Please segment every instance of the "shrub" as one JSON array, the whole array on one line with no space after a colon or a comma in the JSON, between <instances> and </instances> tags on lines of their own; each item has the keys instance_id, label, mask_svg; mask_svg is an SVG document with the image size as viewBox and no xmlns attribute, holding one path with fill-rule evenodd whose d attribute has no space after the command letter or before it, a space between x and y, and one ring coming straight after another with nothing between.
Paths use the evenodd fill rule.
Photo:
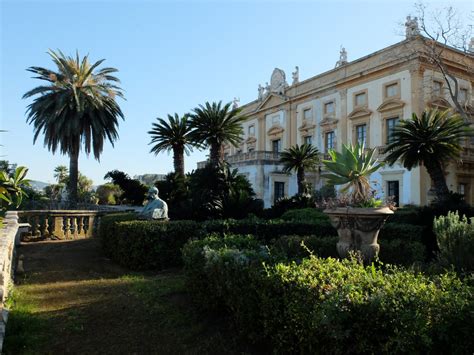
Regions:
<instances>
[{"instance_id":1,"label":"shrub","mask_svg":"<svg viewBox=\"0 0 474 355\"><path fill-rule=\"evenodd\" d=\"M436 235L438 244L440 250L439 259L443 264L452 264L457 271L474 271L474 217L468 221L467 216L460 217L458 212L449 212L447 216L441 216L434 219L433 225L433 229Z\"/></svg>"},{"instance_id":2,"label":"shrub","mask_svg":"<svg viewBox=\"0 0 474 355\"><path fill-rule=\"evenodd\" d=\"M107 236L107 241L108 253L116 262L133 270L160 269L182 265L181 253L181 249L187 241L192 238L202 238L204 235L204 231L198 222L190 221L163 222L159 221L129 221L115 224L114 234Z\"/></svg>"},{"instance_id":3,"label":"shrub","mask_svg":"<svg viewBox=\"0 0 474 355\"><path fill-rule=\"evenodd\" d=\"M282 214L281 219L286 221L299 222L308 222L310 223L316 220L329 220L328 216L319 210L315 208L306 208L302 209L297 209L289 210Z\"/></svg>"},{"instance_id":4,"label":"shrub","mask_svg":"<svg viewBox=\"0 0 474 355\"><path fill-rule=\"evenodd\" d=\"M114 213L102 216L99 226L98 230L96 232L96 236L98 236L100 240L102 248L108 257L113 257L112 252L114 248L114 241L116 240L117 228L117 223L119 222L135 220L137 217L137 215L133 213Z\"/></svg>"},{"instance_id":5,"label":"shrub","mask_svg":"<svg viewBox=\"0 0 474 355\"><path fill-rule=\"evenodd\" d=\"M243 332L253 340L259 340L269 344L274 353L319 353L325 351L336 354L349 353L432 353L469 353L473 346L474 303L470 286L461 282L454 274L445 274L433 279L414 272L388 266L383 269L371 265L366 267L353 260L338 261L332 258L324 259L313 257L303 260L301 264L291 263L274 263L268 254L253 248L240 250L230 246L212 248L202 243L195 247L203 252L195 252L202 262L193 264L200 268L205 281L200 288L210 297L218 297ZM188 272L193 268L187 268L188 277L194 276Z\"/></svg>"},{"instance_id":6,"label":"shrub","mask_svg":"<svg viewBox=\"0 0 474 355\"><path fill-rule=\"evenodd\" d=\"M399 223L390 223L383 226L379 233L379 241L392 240L398 239L402 240L413 241L421 241L424 229L423 226Z\"/></svg>"}]
</instances>

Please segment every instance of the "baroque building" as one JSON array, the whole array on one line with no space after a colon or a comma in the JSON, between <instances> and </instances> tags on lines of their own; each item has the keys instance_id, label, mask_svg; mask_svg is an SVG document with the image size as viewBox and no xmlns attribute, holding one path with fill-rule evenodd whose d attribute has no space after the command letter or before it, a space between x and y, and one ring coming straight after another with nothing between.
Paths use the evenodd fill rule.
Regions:
<instances>
[{"instance_id":1,"label":"baroque building","mask_svg":"<svg viewBox=\"0 0 474 355\"><path fill-rule=\"evenodd\" d=\"M296 144L312 143L324 154L330 149L340 150L343 143L363 142L366 147L376 148L380 159L383 159L384 146L391 140L391 132L399 120L411 117L412 113L419 115L428 107L450 108L454 106L447 89L447 82L442 74L425 54L426 39L418 35L417 28L407 28L407 38L403 41L354 61L348 61L345 49L341 48L340 59L333 69L303 81L299 81L299 67L292 74L292 85L288 84L283 70L276 68L271 77L270 84L259 86L257 99L242 106L242 112L247 118L243 126L243 143L237 147L225 146L226 160L252 183L258 198L263 199L266 208L281 197L297 194L296 174L284 174L279 159L279 152ZM435 197L430 178L424 166L407 171L400 163L391 167L387 166L372 175L370 179L379 197L394 196L399 206L407 204L425 205ZM442 50L443 61L450 74L456 78L459 85L458 100L472 116L472 102L474 57L470 54L437 44ZM461 164L446 161L444 165L448 186L451 190L463 194L468 203L474 203L474 150L470 142L466 142ZM320 188L324 183L320 177L321 169L308 173L307 178L314 188ZM234 108L239 103L234 100Z\"/></svg>"}]
</instances>

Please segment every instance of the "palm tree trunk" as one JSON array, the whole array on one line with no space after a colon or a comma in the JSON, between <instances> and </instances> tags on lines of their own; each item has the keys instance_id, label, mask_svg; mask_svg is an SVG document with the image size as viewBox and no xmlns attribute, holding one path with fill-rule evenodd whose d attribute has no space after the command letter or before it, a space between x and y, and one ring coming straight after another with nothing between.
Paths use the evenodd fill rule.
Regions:
<instances>
[{"instance_id":1,"label":"palm tree trunk","mask_svg":"<svg viewBox=\"0 0 474 355\"><path fill-rule=\"evenodd\" d=\"M185 172L184 165L184 147L180 146L182 147L173 147L173 154L174 168L175 174L182 176L184 176Z\"/></svg>"},{"instance_id":2,"label":"palm tree trunk","mask_svg":"<svg viewBox=\"0 0 474 355\"><path fill-rule=\"evenodd\" d=\"M444 173L441 164L438 160L434 159L435 160L429 162L425 162L425 166L432 180L433 180L437 198L439 202L443 202L447 200L449 196L449 189L448 189Z\"/></svg>"},{"instance_id":3,"label":"palm tree trunk","mask_svg":"<svg viewBox=\"0 0 474 355\"><path fill-rule=\"evenodd\" d=\"M68 188L69 192L69 208L73 209L77 209L78 189L78 175L79 171L78 168L79 146L72 152L70 152L70 156L69 179L69 184Z\"/></svg>"},{"instance_id":4,"label":"palm tree trunk","mask_svg":"<svg viewBox=\"0 0 474 355\"><path fill-rule=\"evenodd\" d=\"M305 173L304 168L299 168L297 171L297 176L298 190L298 194L301 195L305 192L305 185L304 187L305 179Z\"/></svg>"},{"instance_id":5,"label":"palm tree trunk","mask_svg":"<svg viewBox=\"0 0 474 355\"><path fill-rule=\"evenodd\" d=\"M220 153L221 147L221 145L216 143L212 143L210 147L210 161L211 165L215 167L218 166L221 161L220 159L221 151Z\"/></svg>"}]
</instances>

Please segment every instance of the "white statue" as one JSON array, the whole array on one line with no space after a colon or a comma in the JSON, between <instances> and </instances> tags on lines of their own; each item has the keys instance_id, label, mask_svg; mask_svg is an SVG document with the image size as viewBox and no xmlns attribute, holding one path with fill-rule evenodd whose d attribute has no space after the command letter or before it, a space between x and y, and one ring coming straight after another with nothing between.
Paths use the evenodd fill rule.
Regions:
<instances>
[{"instance_id":1,"label":"white statue","mask_svg":"<svg viewBox=\"0 0 474 355\"><path fill-rule=\"evenodd\" d=\"M240 99L241 98L238 98L234 97L232 108L233 109L237 109L239 107Z\"/></svg>"},{"instance_id":2,"label":"white statue","mask_svg":"<svg viewBox=\"0 0 474 355\"><path fill-rule=\"evenodd\" d=\"M411 16L407 16L406 19L405 28L406 26L406 39L409 39L414 37L420 34L420 31L418 25L418 18L416 17L415 16L412 20Z\"/></svg>"},{"instance_id":3,"label":"white statue","mask_svg":"<svg viewBox=\"0 0 474 355\"><path fill-rule=\"evenodd\" d=\"M163 220L168 220L168 207L166 202L159 198L158 194L159 192L156 187L151 187L148 192L148 197L147 195L148 203L144 207L140 213L141 217L146 219Z\"/></svg>"},{"instance_id":4,"label":"white statue","mask_svg":"<svg viewBox=\"0 0 474 355\"><path fill-rule=\"evenodd\" d=\"M258 100L262 100L264 95L264 90L265 90L263 86L260 84L259 83L258 90Z\"/></svg>"},{"instance_id":5,"label":"white statue","mask_svg":"<svg viewBox=\"0 0 474 355\"><path fill-rule=\"evenodd\" d=\"M345 48L341 46L340 54L340 58L336 63L335 67L338 67L347 64L348 61L347 56L347 52Z\"/></svg>"},{"instance_id":6,"label":"white statue","mask_svg":"<svg viewBox=\"0 0 474 355\"><path fill-rule=\"evenodd\" d=\"M294 85L298 83L299 81L299 67L297 66L295 66L295 70L296 71L292 72L292 85Z\"/></svg>"},{"instance_id":7,"label":"white statue","mask_svg":"<svg viewBox=\"0 0 474 355\"><path fill-rule=\"evenodd\" d=\"M263 95L268 96L270 94L271 90L270 85L269 86L268 82L266 82L265 89L265 94Z\"/></svg>"}]
</instances>

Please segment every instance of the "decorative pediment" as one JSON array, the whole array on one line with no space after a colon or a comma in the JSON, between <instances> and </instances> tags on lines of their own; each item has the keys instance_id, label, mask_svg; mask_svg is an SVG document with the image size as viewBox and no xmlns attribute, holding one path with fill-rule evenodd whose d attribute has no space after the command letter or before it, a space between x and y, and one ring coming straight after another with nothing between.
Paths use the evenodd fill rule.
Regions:
<instances>
[{"instance_id":1,"label":"decorative pediment","mask_svg":"<svg viewBox=\"0 0 474 355\"><path fill-rule=\"evenodd\" d=\"M335 125L338 123L338 119L327 117L320 122L320 126L324 126Z\"/></svg>"},{"instance_id":2,"label":"decorative pediment","mask_svg":"<svg viewBox=\"0 0 474 355\"><path fill-rule=\"evenodd\" d=\"M255 137L250 137L244 142L249 145L250 144L255 144L257 140Z\"/></svg>"},{"instance_id":3,"label":"decorative pediment","mask_svg":"<svg viewBox=\"0 0 474 355\"><path fill-rule=\"evenodd\" d=\"M303 124L297 129L301 132L310 130L315 128L317 126L314 124L306 122L308 121L303 121Z\"/></svg>"},{"instance_id":4,"label":"decorative pediment","mask_svg":"<svg viewBox=\"0 0 474 355\"><path fill-rule=\"evenodd\" d=\"M445 109L451 108L451 104L445 99L443 98L437 98L428 103L428 104L430 107L434 107L438 108Z\"/></svg>"},{"instance_id":5,"label":"decorative pediment","mask_svg":"<svg viewBox=\"0 0 474 355\"><path fill-rule=\"evenodd\" d=\"M267 135L272 136L276 136L282 134L284 132L284 128L280 126L273 126L267 131Z\"/></svg>"},{"instance_id":6,"label":"decorative pediment","mask_svg":"<svg viewBox=\"0 0 474 355\"><path fill-rule=\"evenodd\" d=\"M286 97L284 96L272 93L273 94L268 95L262 102L257 109L257 110L261 110L263 109L272 107L277 106L286 102Z\"/></svg>"},{"instance_id":7,"label":"decorative pediment","mask_svg":"<svg viewBox=\"0 0 474 355\"><path fill-rule=\"evenodd\" d=\"M405 106L405 102L401 100L397 99L387 99L389 100L385 100L377 109L377 111L382 112L397 109L401 109Z\"/></svg>"},{"instance_id":8,"label":"decorative pediment","mask_svg":"<svg viewBox=\"0 0 474 355\"><path fill-rule=\"evenodd\" d=\"M373 111L365 107L359 107L355 109L348 115L349 120L350 119L355 119L367 116L370 116L373 112Z\"/></svg>"}]
</instances>

